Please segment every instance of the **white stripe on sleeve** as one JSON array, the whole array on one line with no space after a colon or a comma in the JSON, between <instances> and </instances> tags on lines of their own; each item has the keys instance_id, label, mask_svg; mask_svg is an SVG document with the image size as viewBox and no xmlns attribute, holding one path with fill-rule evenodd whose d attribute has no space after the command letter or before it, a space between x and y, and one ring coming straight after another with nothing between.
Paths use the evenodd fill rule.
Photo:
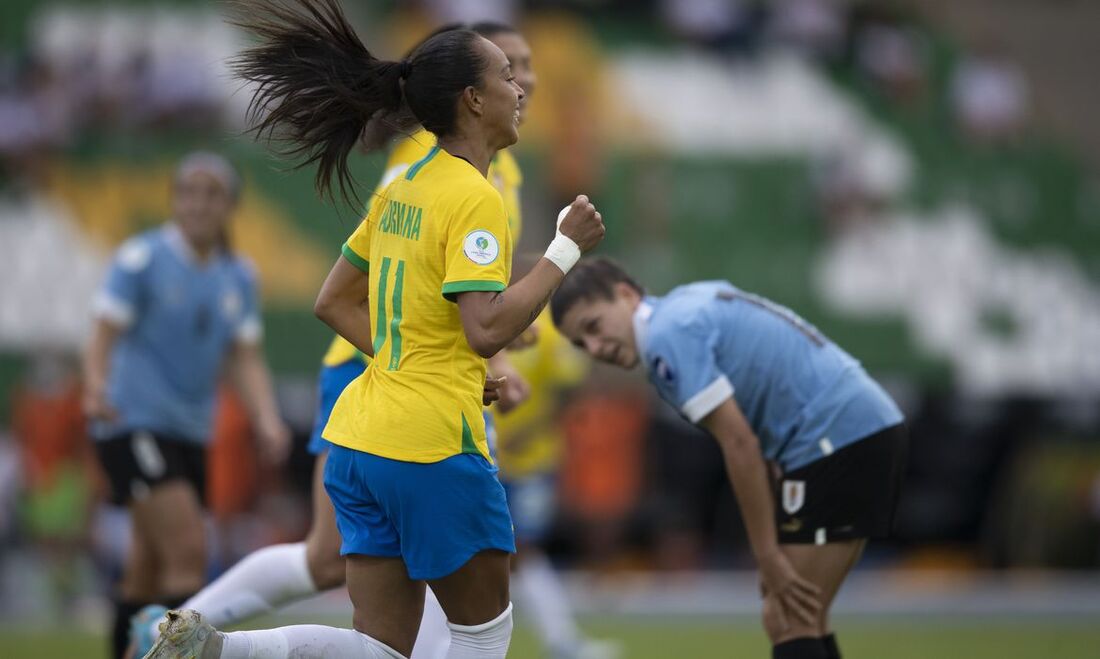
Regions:
<instances>
[{"instance_id":1,"label":"white stripe on sleeve","mask_svg":"<svg viewBox=\"0 0 1100 659\"><path fill-rule=\"evenodd\" d=\"M92 305L92 312L94 317L108 321L112 324L126 329L133 323L135 313L132 305L128 302L112 295L106 291L101 291L95 298Z\"/></svg>"},{"instance_id":2,"label":"white stripe on sleeve","mask_svg":"<svg viewBox=\"0 0 1100 659\"><path fill-rule=\"evenodd\" d=\"M242 320L237 328L235 338L238 343L253 345L259 343L263 336L263 330L262 323L259 317L255 315L251 315Z\"/></svg>"},{"instance_id":3,"label":"white stripe on sleeve","mask_svg":"<svg viewBox=\"0 0 1100 659\"><path fill-rule=\"evenodd\" d=\"M697 423L713 411L726 400L732 397L734 390L732 385L726 376L722 375L698 393L691 397L682 407L682 411L692 423Z\"/></svg>"}]
</instances>

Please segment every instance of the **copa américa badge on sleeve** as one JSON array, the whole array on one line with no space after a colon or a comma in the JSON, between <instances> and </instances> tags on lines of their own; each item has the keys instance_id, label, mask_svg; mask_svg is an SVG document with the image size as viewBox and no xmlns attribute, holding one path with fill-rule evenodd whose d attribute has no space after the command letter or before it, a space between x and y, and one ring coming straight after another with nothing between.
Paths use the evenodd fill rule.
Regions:
<instances>
[{"instance_id":1,"label":"copa am\u00e9rica badge on sleeve","mask_svg":"<svg viewBox=\"0 0 1100 659\"><path fill-rule=\"evenodd\" d=\"M500 250L497 238L490 231L478 229L471 232L465 237L463 245L463 253L474 263L480 265L489 265L497 259Z\"/></svg>"}]
</instances>

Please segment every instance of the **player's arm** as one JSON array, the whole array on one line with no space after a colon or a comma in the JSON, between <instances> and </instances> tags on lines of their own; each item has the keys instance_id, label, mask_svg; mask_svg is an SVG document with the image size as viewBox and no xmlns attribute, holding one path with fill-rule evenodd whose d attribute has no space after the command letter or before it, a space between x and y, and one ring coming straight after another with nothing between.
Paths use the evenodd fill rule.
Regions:
<instances>
[{"instance_id":1,"label":"player's arm","mask_svg":"<svg viewBox=\"0 0 1100 659\"><path fill-rule=\"evenodd\" d=\"M700 421L700 425L714 436L721 448L729 478L732 484L754 557L760 570L766 596L776 596L787 611L809 624L813 624L820 610L820 590L799 575L779 548L774 513L774 502L759 441L731 396L716 407Z\"/></svg>"},{"instance_id":2,"label":"player's arm","mask_svg":"<svg viewBox=\"0 0 1100 659\"><path fill-rule=\"evenodd\" d=\"M110 358L114 346L124 329L110 320L101 316L94 321L91 338L85 348L82 361L84 377L82 406L85 414L91 420L114 420L118 414L110 405L107 399L107 386Z\"/></svg>"},{"instance_id":3,"label":"player's arm","mask_svg":"<svg viewBox=\"0 0 1100 659\"><path fill-rule=\"evenodd\" d=\"M492 357L518 337L537 317L548 303L552 294L560 284L564 277L563 271L544 257L523 279L501 292L473 292L461 293L457 297L462 323L470 346L481 356L487 358Z\"/></svg>"},{"instance_id":4,"label":"player's arm","mask_svg":"<svg viewBox=\"0 0 1100 659\"><path fill-rule=\"evenodd\" d=\"M250 415L257 437L263 446L265 457L275 463L282 462L289 453L292 435L280 416L276 400L271 374L263 355L262 344L257 339L239 339L235 341L229 354L228 365L229 374Z\"/></svg>"},{"instance_id":5,"label":"player's arm","mask_svg":"<svg viewBox=\"0 0 1100 659\"><path fill-rule=\"evenodd\" d=\"M559 228L559 235L551 247L526 276L500 292L474 291L458 293L457 300L465 333L470 346L481 356L489 358L508 345L525 331L543 310L568 270L581 254L591 249L602 240L605 231L600 214L583 194L574 201ZM563 237L573 244L576 255L563 258L558 249Z\"/></svg>"},{"instance_id":6,"label":"player's arm","mask_svg":"<svg viewBox=\"0 0 1100 659\"><path fill-rule=\"evenodd\" d=\"M365 355L373 357L374 353L370 331L369 294L369 258L374 214L378 205L374 204L366 220L359 224L342 248L341 253L322 286L314 307L316 316L328 325Z\"/></svg>"},{"instance_id":7,"label":"player's arm","mask_svg":"<svg viewBox=\"0 0 1100 659\"><path fill-rule=\"evenodd\" d=\"M90 419L109 421L117 419L117 411L112 408L107 398L107 385L110 369L110 359L119 337L135 323L142 312L145 286L144 281L152 259L152 248L144 238L136 237L123 244L114 256L105 280L92 304L94 321L92 334L83 354L84 385L82 402L85 415Z\"/></svg>"},{"instance_id":8,"label":"player's arm","mask_svg":"<svg viewBox=\"0 0 1100 659\"><path fill-rule=\"evenodd\" d=\"M314 307L315 314L364 355L374 357L372 339L369 332L370 320L367 300L369 293L369 224L365 221L359 224L344 246L341 255L325 280ZM402 143L391 154L384 173L373 193L365 215L369 218L374 206L374 200L382 197L385 190L410 164L421 158L410 153L409 146Z\"/></svg>"},{"instance_id":9,"label":"player's arm","mask_svg":"<svg viewBox=\"0 0 1100 659\"><path fill-rule=\"evenodd\" d=\"M235 328L234 341L227 355L226 368L248 411L256 437L263 449L264 458L274 463L281 463L289 453L291 445L291 434L279 412L270 371L265 360L262 347L263 330L258 293L255 277L250 268L246 268L244 284L244 310Z\"/></svg>"},{"instance_id":10,"label":"player's arm","mask_svg":"<svg viewBox=\"0 0 1100 659\"><path fill-rule=\"evenodd\" d=\"M371 323L369 309L369 281L366 262L359 259L358 263L351 260L357 258L346 253L339 257L323 284L314 307L314 314L364 354L373 357L374 353L370 331Z\"/></svg>"}]
</instances>

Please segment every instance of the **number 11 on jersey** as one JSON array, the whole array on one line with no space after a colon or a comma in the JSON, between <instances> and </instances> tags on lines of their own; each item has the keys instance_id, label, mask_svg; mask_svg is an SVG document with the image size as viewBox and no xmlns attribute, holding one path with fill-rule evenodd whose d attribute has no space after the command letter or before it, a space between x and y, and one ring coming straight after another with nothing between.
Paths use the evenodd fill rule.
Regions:
<instances>
[{"instance_id":1,"label":"number 11 on jersey","mask_svg":"<svg viewBox=\"0 0 1100 659\"><path fill-rule=\"evenodd\" d=\"M377 312L373 346L375 356L377 359L389 333L391 351L387 367L390 371L398 369L402 350L402 337L401 332L403 285L405 266L405 260L398 260L396 264L391 301L392 316L387 320L387 294L390 270L393 263L390 257L383 257L379 276Z\"/></svg>"}]
</instances>

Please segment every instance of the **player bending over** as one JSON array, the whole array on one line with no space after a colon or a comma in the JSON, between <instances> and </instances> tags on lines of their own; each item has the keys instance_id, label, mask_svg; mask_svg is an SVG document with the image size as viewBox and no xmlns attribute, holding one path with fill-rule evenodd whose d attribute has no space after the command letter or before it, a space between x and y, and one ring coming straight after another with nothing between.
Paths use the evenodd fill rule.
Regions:
<instances>
[{"instance_id":1,"label":"player bending over","mask_svg":"<svg viewBox=\"0 0 1100 659\"><path fill-rule=\"evenodd\" d=\"M899 408L857 361L792 311L723 281L698 282L676 288L664 297L649 296L621 267L606 259L582 260L567 276L551 301L553 320L562 333L596 359L629 369L641 362L660 395L719 442L762 580L763 624L773 646L773 659L835 659L841 656L829 623L829 608L843 580L859 558L868 538L886 536L891 528L906 453L907 435Z\"/></svg>"}]
</instances>

